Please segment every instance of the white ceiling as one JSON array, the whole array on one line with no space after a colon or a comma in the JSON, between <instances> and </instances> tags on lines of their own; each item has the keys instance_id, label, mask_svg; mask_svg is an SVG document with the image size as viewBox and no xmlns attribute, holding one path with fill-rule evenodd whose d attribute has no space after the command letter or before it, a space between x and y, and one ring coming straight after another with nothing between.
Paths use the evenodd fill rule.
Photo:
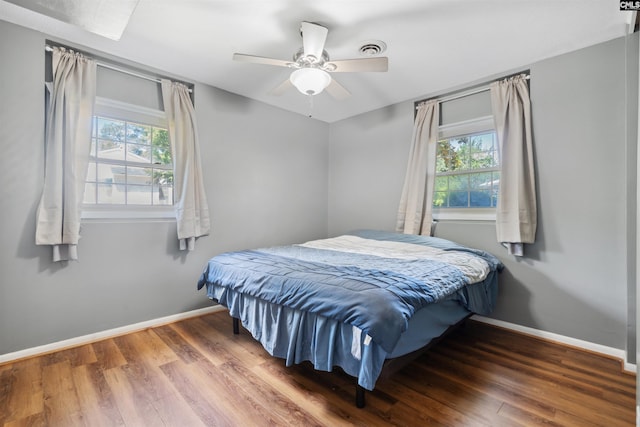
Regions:
<instances>
[{"instance_id":1,"label":"white ceiling","mask_svg":"<svg viewBox=\"0 0 640 427\"><path fill-rule=\"evenodd\" d=\"M75 26L0 0L0 19L31 28L60 39L153 67L190 80L204 83L301 114L309 115L309 99L294 89L279 97L267 95L269 91L287 78L290 72L287 68L234 62L231 55L236 52L289 60L302 44L299 27L302 20L318 23L330 29L325 48L333 60L361 57L357 49L368 40L382 40L387 44L388 73L341 73L332 75L353 94L350 98L337 102L325 92L313 98L312 115L318 120L332 122L388 105L459 87L501 73L514 71L540 60L625 35L632 20L632 13L620 11L618 1L608 0L243 0L140 0L120 40L116 41L94 34ZM63 0L70 2L87 0Z\"/></svg>"}]
</instances>

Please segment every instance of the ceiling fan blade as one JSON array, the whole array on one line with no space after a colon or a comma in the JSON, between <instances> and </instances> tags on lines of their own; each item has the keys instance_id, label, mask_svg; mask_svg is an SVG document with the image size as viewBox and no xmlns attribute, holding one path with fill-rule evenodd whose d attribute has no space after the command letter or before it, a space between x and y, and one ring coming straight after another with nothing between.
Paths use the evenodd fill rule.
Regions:
<instances>
[{"instance_id":1,"label":"ceiling fan blade","mask_svg":"<svg viewBox=\"0 0 640 427\"><path fill-rule=\"evenodd\" d=\"M285 92L291 88L293 87L293 85L288 77L287 79L277 86L269 91L267 95L276 96L280 96Z\"/></svg>"},{"instance_id":2,"label":"ceiling fan blade","mask_svg":"<svg viewBox=\"0 0 640 427\"><path fill-rule=\"evenodd\" d=\"M377 57L373 58L352 59L331 61L328 64L333 64L337 67L331 72L384 72L388 71L388 57Z\"/></svg>"},{"instance_id":3,"label":"ceiling fan blade","mask_svg":"<svg viewBox=\"0 0 640 427\"><path fill-rule=\"evenodd\" d=\"M304 55L307 56L311 55L318 59L321 59L327 35L328 29L320 25L304 21L301 23L301 30L303 41L303 45Z\"/></svg>"},{"instance_id":4,"label":"ceiling fan blade","mask_svg":"<svg viewBox=\"0 0 640 427\"><path fill-rule=\"evenodd\" d=\"M351 96L351 93L334 79L332 79L330 83L325 90L334 98L338 100L342 100L347 98Z\"/></svg>"},{"instance_id":5,"label":"ceiling fan blade","mask_svg":"<svg viewBox=\"0 0 640 427\"><path fill-rule=\"evenodd\" d=\"M252 63L279 66L288 67L293 63L290 61L282 60L271 58L237 53L233 53L233 60L241 62L245 62Z\"/></svg>"}]
</instances>

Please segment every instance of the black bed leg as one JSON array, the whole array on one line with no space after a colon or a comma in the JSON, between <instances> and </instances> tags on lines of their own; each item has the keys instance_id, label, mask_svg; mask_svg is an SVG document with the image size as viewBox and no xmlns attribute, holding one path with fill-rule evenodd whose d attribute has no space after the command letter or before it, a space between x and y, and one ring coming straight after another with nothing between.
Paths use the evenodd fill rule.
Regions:
<instances>
[{"instance_id":1,"label":"black bed leg","mask_svg":"<svg viewBox=\"0 0 640 427\"><path fill-rule=\"evenodd\" d=\"M365 389L357 383L356 388L356 407L359 408L364 408L365 406Z\"/></svg>"},{"instance_id":2,"label":"black bed leg","mask_svg":"<svg viewBox=\"0 0 640 427\"><path fill-rule=\"evenodd\" d=\"M233 322L233 333L234 335L238 335L239 333L239 319L234 317L232 318Z\"/></svg>"}]
</instances>

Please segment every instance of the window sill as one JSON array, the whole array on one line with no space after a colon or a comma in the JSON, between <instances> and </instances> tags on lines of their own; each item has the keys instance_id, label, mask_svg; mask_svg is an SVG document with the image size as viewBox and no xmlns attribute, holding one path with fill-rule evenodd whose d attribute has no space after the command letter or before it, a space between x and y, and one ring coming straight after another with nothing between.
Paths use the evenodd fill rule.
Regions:
<instances>
[{"instance_id":1,"label":"window sill","mask_svg":"<svg viewBox=\"0 0 640 427\"><path fill-rule=\"evenodd\" d=\"M81 221L100 222L164 222L175 221L175 211L173 206L163 207L147 207L143 206L131 207L126 207L118 206L116 207L107 206L103 207L83 207L81 214Z\"/></svg>"},{"instance_id":2,"label":"window sill","mask_svg":"<svg viewBox=\"0 0 640 427\"><path fill-rule=\"evenodd\" d=\"M474 221L496 221L496 212L495 208L465 208L463 209L447 208L445 209L434 209L432 214L434 220L451 220Z\"/></svg>"}]
</instances>

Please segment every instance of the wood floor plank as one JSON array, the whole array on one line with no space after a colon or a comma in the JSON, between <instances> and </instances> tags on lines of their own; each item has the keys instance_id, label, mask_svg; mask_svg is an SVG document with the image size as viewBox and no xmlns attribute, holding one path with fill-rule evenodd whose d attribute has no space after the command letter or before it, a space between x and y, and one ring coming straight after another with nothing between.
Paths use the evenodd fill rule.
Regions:
<instances>
[{"instance_id":1,"label":"wood floor plank","mask_svg":"<svg viewBox=\"0 0 640 427\"><path fill-rule=\"evenodd\" d=\"M222 319L209 316L205 316L201 318L203 325L203 330L206 335L217 342L228 342L231 338L237 345L227 347L232 356L244 363L256 363L257 360L265 361L272 358L251 335L246 329L240 327L240 333L237 335L232 334L232 318L227 315L225 321L219 321Z\"/></svg>"},{"instance_id":2,"label":"wood floor plank","mask_svg":"<svg viewBox=\"0 0 640 427\"><path fill-rule=\"evenodd\" d=\"M71 372L71 362L64 358L60 362L49 364L43 367L43 392L45 418L47 425L54 426L85 426L81 411Z\"/></svg>"},{"instance_id":3,"label":"wood floor plank","mask_svg":"<svg viewBox=\"0 0 640 427\"><path fill-rule=\"evenodd\" d=\"M42 384L42 359L38 358L31 358L14 363L11 369L4 372L0 377L0 391L3 395L0 398L0 418L6 421L19 420L43 412L44 408L44 402Z\"/></svg>"},{"instance_id":4,"label":"wood floor plank","mask_svg":"<svg viewBox=\"0 0 640 427\"><path fill-rule=\"evenodd\" d=\"M183 399L202 423L209 426L230 426L234 425L234 420L233 416L225 411L225 405L220 402L225 399L224 395L220 396L213 384L200 374L198 370L193 367L194 363L187 365L183 363L174 362L165 365L161 368Z\"/></svg>"},{"instance_id":5,"label":"wood floor plank","mask_svg":"<svg viewBox=\"0 0 640 427\"><path fill-rule=\"evenodd\" d=\"M332 407L326 396L321 390L311 389L300 383L295 381L295 375L287 368L274 363L270 363L266 362L255 366L251 370L289 399L299 405L301 409L307 412L316 419L323 421L325 425L334 426L350 425L348 412L341 412L339 408Z\"/></svg>"},{"instance_id":6,"label":"wood floor plank","mask_svg":"<svg viewBox=\"0 0 640 427\"><path fill-rule=\"evenodd\" d=\"M107 384L101 370L95 365L83 365L72 369L73 381L82 415L87 425L94 426L123 426L124 422L116 404L110 389Z\"/></svg>"},{"instance_id":7,"label":"wood floor plank","mask_svg":"<svg viewBox=\"0 0 640 427\"><path fill-rule=\"evenodd\" d=\"M19 419L3 424L4 427L47 427L47 425L44 412L39 412L41 413L34 414L24 418Z\"/></svg>"},{"instance_id":8,"label":"wood floor plank","mask_svg":"<svg viewBox=\"0 0 640 427\"><path fill-rule=\"evenodd\" d=\"M176 392L175 394L163 398L153 403L153 405L166 426L207 427L207 426L196 414L180 394Z\"/></svg>"},{"instance_id":9,"label":"wood floor plank","mask_svg":"<svg viewBox=\"0 0 640 427\"><path fill-rule=\"evenodd\" d=\"M164 423L155 407L151 398L134 383L131 383L127 374L120 367L104 370L104 377L111 390L118 409L126 426L164 426Z\"/></svg>"},{"instance_id":10,"label":"wood floor plank","mask_svg":"<svg viewBox=\"0 0 640 427\"><path fill-rule=\"evenodd\" d=\"M179 363L170 363L161 368L204 423L208 425L218 425L231 426L268 424L266 419L256 409L250 396L246 396L242 393L238 393L238 389L235 385L222 381L223 377L216 367L207 360L204 360L187 365Z\"/></svg>"},{"instance_id":11,"label":"wood floor plank","mask_svg":"<svg viewBox=\"0 0 640 427\"><path fill-rule=\"evenodd\" d=\"M113 338L120 351L128 362L134 361L145 360L149 365L159 366L178 359L177 355L158 337L154 331L150 330L145 330Z\"/></svg>"},{"instance_id":12,"label":"wood floor plank","mask_svg":"<svg viewBox=\"0 0 640 427\"><path fill-rule=\"evenodd\" d=\"M633 425L635 417L635 375L621 373L620 361L472 321L387 380L379 381L374 391L366 393L367 406L361 410L354 406L355 379L338 369L331 373L315 371L309 363L287 367L283 360L271 357L245 329L233 336L229 313L219 312L36 357L0 365L0 427L30 426L232 426L293 425L316 426L416 426L420 425L502 427L545 425L549 426L612 427Z\"/></svg>"},{"instance_id":13,"label":"wood floor plank","mask_svg":"<svg viewBox=\"0 0 640 427\"><path fill-rule=\"evenodd\" d=\"M562 424L536 415L521 408L515 407L504 402L499 412L499 415L504 417L509 420L510 423L528 426L536 426L541 425L555 427L561 427L573 424ZM572 425L579 426L586 426L581 422Z\"/></svg>"},{"instance_id":14,"label":"wood floor plank","mask_svg":"<svg viewBox=\"0 0 640 427\"><path fill-rule=\"evenodd\" d=\"M91 344L88 344L80 346L66 349L43 356L42 364L45 366L62 362L67 361L71 367L73 367L96 362L96 357Z\"/></svg>"},{"instance_id":15,"label":"wood floor plank","mask_svg":"<svg viewBox=\"0 0 640 427\"><path fill-rule=\"evenodd\" d=\"M101 367L101 369L105 370L125 365L127 362L112 338L92 343L92 345L96 359L95 364Z\"/></svg>"},{"instance_id":16,"label":"wood floor plank","mask_svg":"<svg viewBox=\"0 0 640 427\"><path fill-rule=\"evenodd\" d=\"M415 392L416 406L421 406L422 400L417 396L424 396L442 403L459 412L465 414L476 422L493 426L499 424L500 419L495 417L504 401L486 392L482 387L469 387L465 379L461 379L451 372L447 372L447 369L440 366L433 366L429 363L425 363L421 358L396 374L390 383L402 388L407 388Z\"/></svg>"},{"instance_id":17,"label":"wood floor plank","mask_svg":"<svg viewBox=\"0 0 640 427\"><path fill-rule=\"evenodd\" d=\"M233 360L230 360L218 368L226 377L227 381L233 381L243 390L242 394L251 396L256 402L256 403L269 410L280 419L282 424L287 425L322 426L322 423L313 417L301 410L295 401L288 399L275 388L255 374L248 368Z\"/></svg>"},{"instance_id":18,"label":"wood floor plank","mask_svg":"<svg viewBox=\"0 0 640 427\"><path fill-rule=\"evenodd\" d=\"M13 369L14 364L7 364L0 367L0 423L4 423L11 418L12 414L9 408L9 403L12 397L20 394L16 391L15 382L18 380Z\"/></svg>"},{"instance_id":19,"label":"wood floor plank","mask_svg":"<svg viewBox=\"0 0 640 427\"><path fill-rule=\"evenodd\" d=\"M219 365L224 363L233 357L233 354L228 350L229 346L226 341L222 341L215 336L212 337L211 331L201 319L196 318L188 322L180 322L174 325L175 330L177 331L206 358L215 365Z\"/></svg>"},{"instance_id":20,"label":"wood floor plank","mask_svg":"<svg viewBox=\"0 0 640 427\"><path fill-rule=\"evenodd\" d=\"M162 341L185 363L191 363L203 359L202 354L194 347L190 344L170 325L164 325L153 330Z\"/></svg>"},{"instance_id":21,"label":"wood floor plank","mask_svg":"<svg viewBox=\"0 0 640 427\"><path fill-rule=\"evenodd\" d=\"M339 376L344 375L340 371L326 372L313 370L310 364L306 363L286 368L285 372L290 374L290 379L300 386L309 390L320 398L323 405L343 419L344 425L353 424L367 426L383 423L386 425L390 425L384 412L377 407L370 393L367 397L368 404L362 410L355 410L355 381L349 381L348 387L342 387ZM284 369L284 365L279 363L280 367Z\"/></svg>"},{"instance_id":22,"label":"wood floor plank","mask_svg":"<svg viewBox=\"0 0 640 427\"><path fill-rule=\"evenodd\" d=\"M410 385L397 379L391 379L385 382L384 387L387 392L399 397L398 403L391 408L389 412L392 418L401 417L406 417L405 411L418 417L425 421L434 414L438 414L438 419L448 420L452 425L469 426L496 426L495 418L491 416L477 416L476 411L491 412L491 403L486 400L478 404L479 399L462 389L447 395L435 392L432 396L423 392L428 386L421 390L419 384L415 387L415 377L412 376ZM462 407L455 402L464 399L469 403L466 407Z\"/></svg>"}]
</instances>

